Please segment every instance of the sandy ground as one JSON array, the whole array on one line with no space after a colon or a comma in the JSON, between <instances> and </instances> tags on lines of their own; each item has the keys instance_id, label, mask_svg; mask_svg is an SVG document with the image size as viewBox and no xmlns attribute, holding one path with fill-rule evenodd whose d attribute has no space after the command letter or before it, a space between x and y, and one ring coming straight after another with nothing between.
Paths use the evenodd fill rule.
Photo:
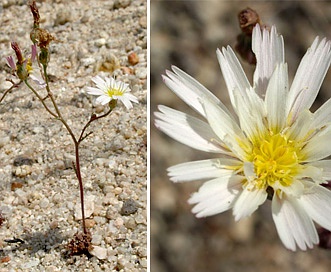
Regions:
<instances>
[{"instance_id":1,"label":"sandy ground","mask_svg":"<svg viewBox=\"0 0 331 272\"><path fill-rule=\"evenodd\" d=\"M24 85L9 94L0 106L0 209L6 220L0 228L0 271L147 271L147 184L146 153L147 121L147 6L144 0L89 1L85 0L63 1L38 1L42 25L58 39L50 45L51 57L49 65L50 84L62 114L77 135L94 111L100 115L108 109L95 104L95 98L86 93L86 86L94 86L90 78L96 75L114 77L129 84L139 102L130 111L120 104L109 116L94 123L89 130L94 132L81 144L81 162L88 214L88 224L95 250L91 259L84 256L66 256L66 245L77 231L81 230L81 222L76 214L79 210L79 195L78 184L72 165L74 149L71 139L60 122L51 118L31 92ZM26 1L4 0L0 5L0 95L11 85L4 80L11 77L6 63L5 56L14 55L9 43L14 39L24 51L29 52L31 44L29 36L33 21ZM134 52L138 58L138 64L129 63L128 56ZM20 242L12 243L5 241L19 238Z\"/></svg>"},{"instance_id":2,"label":"sandy ground","mask_svg":"<svg viewBox=\"0 0 331 272\"><path fill-rule=\"evenodd\" d=\"M186 202L190 196L202 183L172 184L166 175L166 168L178 163L212 157L212 155L193 150L176 142L158 131L151 124L151 166L151 271L163 272L168 271L255 271L329 271L331 263L330 252L317 247L306 252L291 252L285 249L278 237L272 220L270 203L266 203L252 217L235 224L232 214L228 212L205 219L196 219L190 211L192 207ZM234 47L239 30L237 19L238 12L248 6L258 11L264 23L271 25L275 24L285 40L285 53L289 68L290 80L292 80L301 58L316 36L331 38L330 23L331 6L328 2L299 1L277 2L267 1L151 1L151 112L156 111L156 104L163 104L189 113L193 112L162 83L161 75L174 64L192 75L222 100L224 104L229 105L228 95L215 54L216 48L229 45ZM318 106L330 97L331 75L329 71L314 107ZM248 78L252 80L254 68L242 62Z\"/></svg>"}]
</instances>

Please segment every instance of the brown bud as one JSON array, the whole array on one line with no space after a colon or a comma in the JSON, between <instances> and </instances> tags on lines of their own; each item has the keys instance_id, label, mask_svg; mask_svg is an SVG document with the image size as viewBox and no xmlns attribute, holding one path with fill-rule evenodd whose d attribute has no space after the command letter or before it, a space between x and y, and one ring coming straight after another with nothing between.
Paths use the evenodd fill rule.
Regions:
<instances>
[{"instance_id":1,"label":"brown bud","mask_svg":"<svg viewBox=\"0 0 331 272\"><path fill-rule=\"evenodd\" d=\"M243 33L250 35L252 34L253 29L256 24L261 24L261 22L258 13L254 10L250 8L247 8L243 10L238 14L238 18L240 26L240 27Z\"/></svg>"},{"instance_id":2,"label":"brown bud","mask_svg":"<svg viewBox=\"0 0 331 272\"><path fill-rule=\"evenodd\" d=\"M43 48L48 48L50 42L56 39L47 31L47 30L39 28L34 28L30 33L30 38L35 45L36 43L38 47Z\"/></svg>"},{"instance_id":3,"label":"brown bud","mask_svg":"<svg viewBox=\"0 0 331 272\"><path fill-rule=\"evenodd\" d=\"M23 64L24 60L21 50L19 47L19 46L16 42L12 42L11 45L12 49L14 50L19 64Z\"/></svg>"},{"instance_id":4,"label":"brown bud","mask_svg":"<svg viewBox=\"0 0 331 272\"><path fill-rule=\"evenodd\" d=\"M262 27L266 27L266 26L262 24L262 22L259 17L258 13L254 10L250 8L245 8L247 9L242 10L238 15L239 24L242 32L237 36L237 42L235 46L235 49L239 54L242 58L250 64L256 64L256 59L255 55L252 50L252 36L253 28L254 28L256 24L258 24Z\"/></svg>"},{"instance_id":5,"label":"brown bud","mask_svg":"<svg viewBox=\"0 0 331 272\"><path fill-rule=\"evenodd\" d=\"M40 20L39 10L38 10L35 0L31 0L33 1L29 1L28 4L30 7L31 11L33 15L34 21L34 28L39 28Z\"/></svg>"}]
</instances>

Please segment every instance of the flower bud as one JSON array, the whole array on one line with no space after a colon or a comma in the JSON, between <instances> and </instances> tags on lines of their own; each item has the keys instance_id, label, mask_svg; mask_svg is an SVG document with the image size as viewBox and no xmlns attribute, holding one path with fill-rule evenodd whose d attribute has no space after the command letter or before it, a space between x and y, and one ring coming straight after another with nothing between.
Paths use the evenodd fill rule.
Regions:
<instances>
[{"instance_id":1,"label":"flower bud","mask_svg":"<svg viewBox=\"0 0 331 272\"><path fill-rule=\"evenodd\" d=\"M39 59L40 63L44 66L47 66L48 63L50 58L49 52L47 48L41 48L41 51L39 55Z\"/></svg>"},{"instance_id":2,"label":"flower bud","mask_svg":"<svg viewBox=\"0 0 331 272\"><path fill-rule=\"evenodd\" d=\"M20 46L16 43L18 42L12 42L11 45L12 49L14 50L19 64L23 64L24 60L21 50L19 47Z\"/></svg>"},{"instance_id":3,"label":"flower bud","mask_svg":"<svg viewBox=\"0 0 331 272\"><path fill-rule=\"evenodd\" d=\"M112 99L109 103L109 106L112 111L116 106L117 104L117 100L116 99Z\"/></svg>"}]
</instances>

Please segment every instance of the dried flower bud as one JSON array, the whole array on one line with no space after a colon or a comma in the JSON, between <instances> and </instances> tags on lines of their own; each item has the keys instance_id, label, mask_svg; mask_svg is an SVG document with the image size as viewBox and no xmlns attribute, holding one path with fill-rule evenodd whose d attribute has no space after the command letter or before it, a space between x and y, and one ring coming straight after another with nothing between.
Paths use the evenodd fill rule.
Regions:
<instances>
[{"instance_id":1,"label":"dried flower bud","mask_svg":"<svg viewBox=\"0 0 331 272\"><path fill-rule=\"evenodd\" d=\"M262 22L259 17L258 13L254 10L250 8L246 8L239 13L238 16L239 23L242 33L237 36L237 44L235 45L235 49L243 59L247 61L250 64L256 64L256 59L255 55L252 50L252 35L253 29L256 24L260 24L261 27L266 27L266 26L262 24Z\"/></svg>"},{"instance_id":2,"label":"dried flower bud","mask_svg":"<svg viewBox=\"0 0 331 272\"><path fill-rule=\"evenodd\" d=\"M35 1L33 0L34 1L29 1L28 4L30 7L31 11L33 15L34 21L34 26L32 27L36 28L39 28L40 20L39 10L38 9Z\"/></svg>"},{"instance_id":3,"label":"dried flower bud","mask_svg":"<svg viewBox=\"0 0 331 272\"><path fill-rule=\"evenodd\" d=\"M39 47L42 48L48 48L50 42L56 39L47 31L47 30L39 28L34 28L30 33L30 37L31 41Z\"/></svg>"},{"instance_id":4,"label":"dried flower bud","mask_svg":"<svg viewBox=\"0 0 331 272\"><path fill-rule=\"evenodd\" d=\"M19 45L15 42L12 42L11 45L12 48L15 52L18 62L18 63L22 65L24 61L24 60L20 47L19 49Z\"/></svg>"},{"instance_id":5,"label":"dried flower bud","mask_svg":"<svg viewBox=\"0 0 331 272\"><path fill-rule=\"evenodd\" d=\"M254 10L250 8L247 8L243 10L238 14L238 18L241 30L242 30L242 32L248 35L251 35L254 27L257 24L261 24L261 21L257 12Z\"/></svg>"}]
</instances>

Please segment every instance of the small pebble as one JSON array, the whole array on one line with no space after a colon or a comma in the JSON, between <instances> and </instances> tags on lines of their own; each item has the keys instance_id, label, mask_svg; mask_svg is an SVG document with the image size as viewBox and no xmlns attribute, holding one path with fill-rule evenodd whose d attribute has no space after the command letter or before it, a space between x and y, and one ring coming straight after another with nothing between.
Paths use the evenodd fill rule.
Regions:
<instances>
[{"instance_id":1,"label":"small pebble","mask_svg":"<svg viewBox=\"0 0 331 272\"><path fill-rule=\"evenodd\" d=\"M10 256L4 256L6 257L2 257L0 260L1 263L6 263L10 261L11 260Z\"/></svg>"},{"instance_id":2,"label":"small pebble","mask_svg":"<svg viewBox=\"0 0 331 272\"><path fill-rule=\"evenodd\" d=\"M139 63L139 59L138 55L134 52L133 52L129 54L128 57L128 61L130 65L137 65L135 64Z\"/></svg>"},{"instance_id":3,"label":"small pebble","mask_svg":"<svg viewBox=\"0 0 331 272\"><path fill-rule=\"evenodd\" d=\"M36 258L33 258L33 259L27 262L23 262L21 267L24 269L28 269L36 266L40 263L40 260Z\"/></svg>"},{"instance_id":4,"label":"small pebble","mask_svg":"<svg viewBox=\"0 0 331 272\"><path fill-rule=\"evenodd\" d=\"M91 216L93 214L94 210L94 204L95 196L91 195L89 195L85 197L84 205L84 209L85 217L87 218ZM75 210L74 215L76 220L81 220L82 218L81 208L81 204L82 203L78 202L77 203L75 206Z\"/></svg>"},{"instance_id":5,"label":"small pebble","mask_svg":"<svg viewBox=\"0 0 331 272\"><path fill-rule=\"evenodd\" d=\"M90 242L94 245L100 245L102 240L103 240L103 237L100 235L95 234L95 235L92 236L92 241Z\"/></svg>"},{"instance_id":6,"label":"small pebble","mask_svg":"<svg viewBox=\"0 0 331 272\"><path fill-rule=\"evenodd\" d=\"M126 8L127 7L131 4L131 0L115 0L114 3L114 9L122 8Z\"/></svg>"},{"instance_id":7,"label":"small pebble","mask_svg":"<svg viewBox=\"0 0 331 272\"><path fill-rule=\"evenodd\" d=\"M106 43L106 39L102 38L95 40L94 42L97 47L101 47L105 45Z\"/></svg>"},{"instance_id":8,"label":"small pebble","mask_svg":"<svg viewBox=\"0 0 331 272\"><path fill-rule=\"evenodd\" d=\"M102 59L102 62L98 63L98 65L97 70L106 72L111 73L115 71L115 70L120 68L121 67L119 59L113 54L110 54L106 56Z\"/></svg>"},{"instance_id":9,"label":"small pebble","mask_svg":"<svg viewBox=\"0 0 331 272\"><path fill-rule=\"evenodd\" d=\"M129 229L135 229L136 225L136 223L134 219L132 218L128 218L128 219L125 223L125 227Z\"/></svg>"},{"instance_id":10,"label":"small pebble","mask_svg":"<svg viewBox=\"0 0 331 272\"><path fill-rule=\"evenodd\" d=\"M15 189L22 188L23 187L23 183L19 182L12 182L11 185L11 191L14 191Z\"/></svg>"},{"instance_id":11,"label":"small pebble","mask_svg":"<svg viewBox=\"0 0 331 272\"><path fill-rule=\"evenodd\" d=\"M148 17L144 16L140 18L139 21L140 26L144 28L147 28L147 18Z\"/></svg>"},{"instance_id":12,"label":"small pebble","mask_svg":"<svg viewBox=\"0 0 331 272\"><path fill-rule=\"evenodd\" d=\"M20 157L16 157L14 160L13 165L16 166L20 166L27 165L31 166L33 164L33 160L30 158L22 156L18 156Z\"/></svg>"},{"instance_id":13,"label":"small pebble","mask_svg":"<svg viewBox=\"0 0 331 272\"><path fill-rule=\"evenodd\" d=\"M135 72L136 76L140 79L146 79L147 77L147 70L144 68L140 68L140 67L136 69Z\"/></svg>"},{"instance_id":14,"label":"small pebble","mask_svg":"<svg viewBox=\"0 0 331 272\"><path fill-rule=\"evenodd\" d=\"M101 260L106 259L107 257L107 249L103 248L99 246L93 246L93 248L89 253L94 256Z\"/></svg>"},{"instance_id":15,"label":"small pebble","mask_svg":"<svg viewBox=\"0 0 331 272\"><path fill-rule=\"evenodd\" d=\"M120 218L115 219L114 226L118 227L118 228L124 225L122 224L124 223L123 219L119 217Z\"/></svg>"},{"instance_id":16,"label":"small pebble","mask_svg":"<svg viewBox=\"0 0 331 272\"><path fill-rule=\"evenodd\" d=\"M138 209L138 204L133 200L131 199L129 199L125 201L124 202L120 212L121 215L129 215L135 213Z\"/></svg>"},{"instance_id":17,"label":"small pebble","mask_svg":"<svg viewBox=\"0 0 331 272\"><path fill-rule=\"evenodd\" d=\"M71 21L71 11L69 9L63 8L56 14L56 17L54 23L55 26L60 25L64 25L66 23Z\"/></svg>"},{"instance_id":18,"label":"small pebble","mask_svg":"<svg viewBox=\"0 0 331 272\"><path fill-rule=\"evenodd\" d=\"M32 172L31 166L27 165L24 165L20 166L15 169L14 168L13 174L17 177L22 178L27 176L31 174Z\"/></svg>"},{"instance_id":19,"label":"small pebble","mask_svg":"<svg viewBox=\"0 0 331 272\"><path fill-rule=\"evenodd\" d=\"M40 208L45 209L49 206L49 200L47 198L43 198L40 202L39 204Z\"/></svg>"},{"instance_id":20,"label":"small pebble","mask_svg":"<svg viewBox=\"0 0 331 272\"><path fill-rule=\"evenodd\" d=\"M3 136L5 137L0 137L0 148L1 148L10 142L10 137L8 136Z\"/></svg>"},{"instance_id":21,"label":"small pebble","mask_svg":"<svg viewBox=\"0 0 331 272\"><path fill-rule=\"evenodd\" d=\"M85 222L87 228L93 228L94 227L96 223L94 219L86 219Z\"/></svg>"}]
</instances>

